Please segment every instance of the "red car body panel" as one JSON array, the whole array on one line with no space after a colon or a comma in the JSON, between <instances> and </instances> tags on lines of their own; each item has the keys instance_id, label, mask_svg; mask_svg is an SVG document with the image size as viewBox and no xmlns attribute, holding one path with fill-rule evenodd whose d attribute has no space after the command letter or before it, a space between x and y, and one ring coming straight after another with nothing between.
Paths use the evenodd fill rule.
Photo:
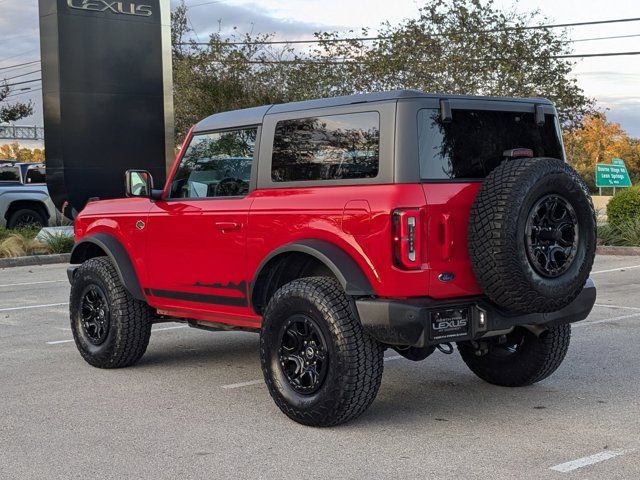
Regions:
<instances>
[{"instance_id":1,"label":"red car body panel","mask_svg":"<svg viewBox=\"0 0 640 480\"><path fill-rule=\"evenodd\" d=\"M470 208L480 183L447 183L346 186L253 190L246 198L152 201L142 197L89 203L76 222L76 240L95 233L110 233L122 243L132 260L149 304L162 314L257 328L261 319L253 310L248 299L250 286L264 260L278 248L304 239L319 239L335 244L350 255L365 274L378 296L388 298L431 297L440 299L480 294L480 290L473 274L466 248L466 229ZM421 212L421 267L416 270L403 270L393 264L391 212L399 208L418 208ZM155 292L180 292L179 298L156 295ZM207 301L189 299L192 293L199 299L207 296ZM443 273L448 275L448 282L439 277Z\"/></svg>"}]
</instances>

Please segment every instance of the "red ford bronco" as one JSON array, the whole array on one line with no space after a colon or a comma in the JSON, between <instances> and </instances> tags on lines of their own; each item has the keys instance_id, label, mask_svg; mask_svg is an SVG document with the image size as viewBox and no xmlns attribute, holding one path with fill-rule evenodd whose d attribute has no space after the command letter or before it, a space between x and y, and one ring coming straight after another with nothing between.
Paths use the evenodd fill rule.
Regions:
<instances>
[{"instance_id":1,"label":"red ford bronco","mask_svg":"<svg viewBox=\"0 0 640 480\"><path fill-rule=\"evenodd\" d=\"M192 128L163 190L154 190L150 173L130 170L126 176L128 198L90 202L75 221L76 241L69 271L71 325L77 347L87 363L100 368L126 367L140 360L147 347L153 323L173 320L207 330L241 330L259 333L262 369L269 392L282 411L297 422L318 426L334 425L358 417L372 403L380 386L385 348L391 348L410 360L424 360L437 349L451 354L455 342L463 360L477 376L493 384L516 387L533 384L552 374L564 359L569 343L572 322L585 319L595 303L596 289L589 277L596 245L594 210L584 181L565 163L561 133L554 105L541 98L517 99L430 95L413 91L397 91L267 106L212 115Z\"/></svg>"}]
</instances>

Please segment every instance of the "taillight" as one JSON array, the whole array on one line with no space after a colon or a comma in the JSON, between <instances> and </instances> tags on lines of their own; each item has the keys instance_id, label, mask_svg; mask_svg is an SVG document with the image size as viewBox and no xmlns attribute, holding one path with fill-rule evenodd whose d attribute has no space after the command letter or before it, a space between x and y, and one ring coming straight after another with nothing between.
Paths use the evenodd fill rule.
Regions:
<instances>
[{"instance_id":1,"label":"taillight","mask_svg":"<svg viewBox=\"0 0 640 480\"><path fill-rule=\"evenodd\" d=\"M395 265L400 268L407 269L419 269L421 265L421 246L420 211L417 209L400 209L393 212L393 237L394 259Z\"/></svg>"}]
</instances>

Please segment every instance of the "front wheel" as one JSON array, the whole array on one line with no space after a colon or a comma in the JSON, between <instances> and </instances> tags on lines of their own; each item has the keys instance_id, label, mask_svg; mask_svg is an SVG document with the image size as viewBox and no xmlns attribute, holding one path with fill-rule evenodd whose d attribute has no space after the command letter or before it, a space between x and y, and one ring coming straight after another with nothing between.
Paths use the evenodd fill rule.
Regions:
<instances>
[{"instance_id":1,"label":"front wheel","mask_svg":"<svg viewBox=\"0 0 640 480\"><path fill-rule=\"evenodd\" d=\"M380 386L383 369L383 346L366 334L354 313L351 304L337 281L327 277L311 277L292 281L278 290L270 301L264 315L260 344L262 368L267 386L272 397L280 409L293 420L302 424L314 426L332 426L354 419L363 413L374 400Z\"/></svg>"},{"instance_id":2,"label":"front wheel","mask_svg":"<svg viewBox=\"0 0 640 480\"><path fill-rule=\"evenodd\" d=\"M114 266L107 257L97 257L84 262L75 273L70 295L70 317L71 327L76 345L84 360L93 366L101 368L118 368L132 365L138 361L145 352L150 338L152 319L152 311L147 304L132 297L124 287Z\"/></svg>"},{"instance_id":3,"label":"front wheel","mask_svg":"<svg viewBox=\"0 0 640 480\"><path fill-rule=\"evenodd\" d=\"M486 382L500 386L515 387L527 386L543 380L555 372L565 358L569 346L571 334L571 328L570 323L549 328L538 336L525 328L517 328L507 335L489 339L484 348L475 348L469 341L457 345L463 360L473 373Z\"/></svg>"}]
</instances>

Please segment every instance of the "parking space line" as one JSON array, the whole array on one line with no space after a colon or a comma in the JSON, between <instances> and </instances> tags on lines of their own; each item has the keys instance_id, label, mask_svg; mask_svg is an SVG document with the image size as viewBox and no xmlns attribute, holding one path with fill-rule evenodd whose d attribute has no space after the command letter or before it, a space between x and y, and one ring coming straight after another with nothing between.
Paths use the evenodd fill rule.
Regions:
<instances>
[{"instance_id":1,"label":"parking space line","mask_svg":"<svg viewBox=\"0 0 640 480\"><path fill-rule=\"evenodd\" d=\"M14 311L21 310L32 309L43 308L54 307L63 306L67 306L69 302L64 302L66 303L48 304L36 305L17 307L4 308L0 309L0 312Z\"/></svg>"},{"instance_id":2,"label":"parking space line","mask_svg":"<svg viewBox=\"0 0 640 480\"><path fill-rule=\"evenodd\" d=\"M617 305L601 304L596 304L593 306L606 308L621 309L625 309L629 310L640 311L640 308L638 307L621 306Z\"/></svg>"},{"instance_id":3,"label":"parking space line","mask_svg":"<svg viewBox=\"0 0 640 480\"><path fill-rule=\"evenodd\" d=\"M632 314L615 317L599 320L588 322L580 322L573 325L575 327L588 326L592 325L603 324L618 321L627 319L640 317L640 312L638 313Z\"/></svg>"},{"instance_id":4,"label":"parking space line","mask_svg":"<svg viewBox=\"0 0 640 480\"><path fill-rule=\"evenodd\" d=\"M640 317L640 313L636 314L633 314L615 317L588 322L575 323L574 327L587 326L593 325L604 324L628 319Z\"/></svg>"},{"instance_id":5,"label":"parking space line","mask_svg":"<svg viewBox=\"0 0 640 480\"><path fill-rule=\"evenodd\" d=\"M52 345L62 344L74 342L73 338L69 340L53 341L49 341L45 344Z\"/></svg>"},{"instance_id":6,"label":"parking space line","mask_svg":"<svg viewBox=\"0 0 640 480\"><path fill-rule=\"evenodd\" d=\"M188 326L186 325L178 325L180 326L164 327L153 329L152 328L152 332L165 331L179 329L188 328Z\"/></svg>"},{"instance_id":7,"label":"parking space line","mask_svg":"<svg viewBox=\"0 0 640 480\"><path fill-rule=\"evenodd\" d=\"M593 465L619 456L629 452L632 450L619 449L617 450L607 450L596 454L571 461L550 467L551 470L563 473L568 473L578 469Z\"/></svg>"},{"instance_id":8,"label":"parking space line","mask_svg":"<svg viewBox=\"0 0 640 480\"><path fill-rule=\"evenodd\" d=\"M404 358L400 355L396 355L396 356L385 357L384 360L385 362L397 360Z\"/></svg>"},{"instance_id":9,"label":"parking space line","mask_svg":"<svg viewBox=\"0 0 640 480\"><path fill-rule=\"evenodd\" d=\"M610 269L591 272L591 275L606 273L615 272L624 270L628 270L640 268L640 265L634 265L632 266L626 266Z\"/></svg>"},{"instance_id":10,"label":"parking space line","mask_svg":"<svg viewBox=\"0 0 640 480\"><path fill-rule=\"evenodd\" d=\"M221 386L221 388L226 389L235 389L250 386L257 385L262 383L265 381L262 379L258 380L255 380L244 382ZM385 362L392 361L404 358L400 355L385 357L384 360Z\"/></svg>"},{"instance_id":11,"label":"parking space line","mask_svg":"<svg viewBox=\"0 0 640 480\"><path fill-rule=\"evenodd\" d=\"M65 280L52 280L50 281L46 281L28 282L20 283L4 284L0 284L0 288L3 287L24 286L33 285L37 285L55 283L65 283L69 281Z\"/></svg>"},{"instance_id":12,"label":"parking space line","mask_svg":"<svg viewBox=\"0 0 640 480\"><path fill-rule=\"evenodd\" d=\"M245 382L226 385L221 386L221 388L226 389L233 389L256 385L263 383L265 381L262 379L258 380L256 380Z\"/></svg>"},{"instance_id":13,"label":"parking space line","mask_svg":"<svg viewBox=\"0 0 640 480\"><path fill-rule=\"evenodd\" d=\"M154 329L152 329L152 333L155 332L173 330L187 328L189 327L185 325L178 325L180 326L165 327ZM45 342L48 345L53 345L64 344L74 342L73 338L68 340L50 341Z\"/></svg>"}]
</instances>

